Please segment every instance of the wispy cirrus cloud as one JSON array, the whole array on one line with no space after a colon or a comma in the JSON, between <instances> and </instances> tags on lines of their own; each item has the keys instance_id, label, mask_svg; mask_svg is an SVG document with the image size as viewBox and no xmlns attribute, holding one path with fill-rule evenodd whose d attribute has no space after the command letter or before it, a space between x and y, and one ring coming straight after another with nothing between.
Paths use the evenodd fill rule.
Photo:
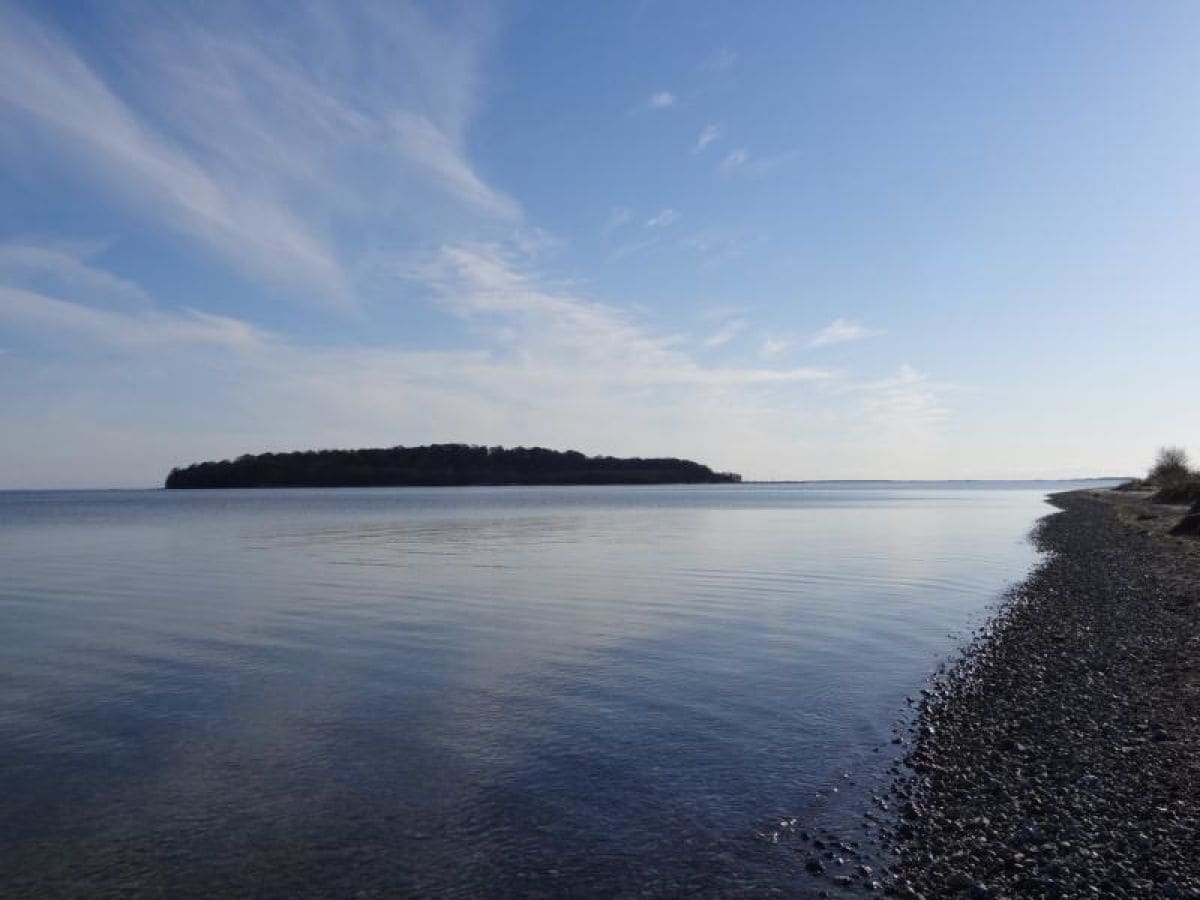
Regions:
<instances>
[{"instance_id":1,"label":"wispy cirrus cloud","mask_svg":"<svg viewBox=\"0 0 1200 900\"><path fill-rule=\"evenodd\" d=\"M760 350L760 354L764 357L769 358L777 356L785 352L793 347L794 342L786 338L768 336L763 341Z\"/></svg>"},{"instance_id":2,"label":"wispy cirrus cloud","mask_svg":"<svg viewBox=\"0 0 1200 900\"><path fill-rule=\"evenodd\" d=\"M99 171L116 191L139 196L138 205L147 205L177 227L202 240L239 262L275 275L296 271L320 284L332 295L343 296L346 288L333 255L305 223L282 206L264 199L259 192L235 190L148 124L106 85L94 69L60 36L14 10L0 10L0 102L23 113L22 119L56 136L73 165Z\"/></svg>"},{"instance_id":3,"label":"wispy cirrus cloud","mask_svg":"<svg viewBox=\"0 0 1200 900\"><path fill-rule=\"evenodd\" d=\"M677 97L671 92L663 90L652 93L645 102L643 108L650 110L663 110L671 107L675 105L677 101Z\"/></svg>"},{"instance_id":4,"label":"wispy cirrus cloud","mask_svg":"<svg viewBox=\"0 0 1200 900\"><path fill-rule=\"evenodd\" d=\"M645 222L645 226L649 228L664 228L670 226L678 221L679 215L674 209L668 207L661 210Z\"/></svg>"},{"instance_id":5,"label":"wispy cirrus cloud","mask_svg":"<svg viewBox=\"0 0 1200 900\"><path fill-rule=\"evenodd\" d=\"M711 144L720 139L723 135L723 131L720 126L713 124L707 124L700 132L693 147L693 152L698 153L702 152Z\"/></svg>"},{"instance_id":6,"label":"wispy cirrus cloud","mask_svg":"<svg viewBox=\"0 0 1200 900\"><path fill-rule=\"evenodd\" d=\"M655 336L613 307L578 297L544 284L522 271L511 255L496 245L447 245L436 254L412 264L408 275L434 290L448 310L467 320L499 325L500 346L506 346L519 334L523 359L540 358L546 366L563 367L554 377L572 379L568 369L582 377L618 385L739 385L823 381L834 377L829 370L816 367L795 367L787 369L726 368L701 365L679 349L677 337ZM513 332L513 323L524 326Z\"/></svg>"},{"instance_id":7,"label":"wispy cirrus cloud","mask_svg":"<svg viewBox=\"0 0 1200 900\"><path fill-rule=\"evenodd\" d=\"M0 326L30 329L60 338L71 337L114 347L204 344L243 348L263 345L270 336L241 319L190 309L163 309L141 286L101 268L90 260L102 245L98 241L48 244L25 240L0 243Z\"/></svg>"},{"instance_id":8,"label":"wispy cirrus cloud","mask_svg":"<svg viewBox=\"0 0 1200 900\"><path fill-rule=\"evenodd\" d=\"M521 209L514 200L488 186L467 162L458 141L454 136L443 131L430 119L411 113L401 111L394 114L392 119L397 151L411 162L425 170L448 193L486 212L506 218L517 218Z\"/></svg>"},{"instance_id":9,"label":"wispy cirrus cloud","mask_svg":"<svg viewBox=\"0 0 1200 900\"><path fill-rule=\"evenodd\" d=\"M717 167L717 173L726 176L762 177L767 175L790 161L794 156L794 152L783 152L764 156L752 155L745 146L730 150L721 160Z\"/></svg>"},{"instance_id":10,"label":"wispy cirrus cloud","mask_svg":"<svg viewBox=\"0 0 1200 900\"><path fill-rule=\"evenodd\" d=\"M747 323L742 319L732 319L723 324L718 330L702 341L702 345L708 348L713 348L727 344L745 329Z\"/></svg>"},{"instance_id":11,"label":"wispy cirrus cloud","mask_svg":"<svg viewBox=\"0 0 1200 900\"><path fill-rule=\"evenodd\" d=\"M935 382L927 375L905 363L893 376L859 385L855 389L862 393L862 409L864 416L876 425L891 431L912 434L927 434L949 418L950 412L944 400L945 393L958 389L953 385Z\"/></svg>"},{"instance_id":12,"label":"wispy cirrus cloud","mask_svg":"<svg viewBox=\"0 0 1200 900\"><path fill-rule=\"evenodd\" d=\"M105 247L103 242L73 242L60 240L51 242L15 241L0 243L0 283L30 287L36 290L40 285L51 284L70 292L82 292L95 302L111 301L142 306L151 303L149 295L137 284L90 264L87 260Z\"/></svg>"},{"instance_id":13,"label":"wispy cirrus cloud","mask_svg":"<svg viewBox=\"0 0 1200 900\"><path fill-rule=\"evenodd\" d=\"M190 309L172 313L154 310L137 313L118 312L96 308L27 290L0 285L0 322L54 332L60 335L65 332L111 346L156 346L187 344L206 344L243 347L261 344L263 336L259 330L241 320Z\"/></svg>"},{"instance_id":14,"label":"wispy cirrus cloud","mask_svg":"<svg viewBox=\"0 0 1200 900\"><path fill-rule=\"evenodd\" d=\"M885 331L878 329L870 329L858 322L842 318L838 318L814 334L808 342L808 346L812 348L853 341L883 335Z\"/></svg>"},{"instance_id":15,"label":"wispy cirrus cloud","mask_svg":"<svg viewBox=\"0 0 1200 900\"><path fill-rule=\"evenodd\" d=\"M521 216L517 203L487 183L467 158L466 134L476 107L478 56L490 28L483 15L441 24L412 3L364 4L337 13L317 5L296 7L282 23L255 7L231 8L221 15L201 17L199 9L150 8L124 31L131 38L122 53L100 63L54 26L14 7L0 6L0 130L22 138L0 143L0 153L38 153L40 161L91 185L97 195L183 235L248 275L333 304L354 303L353 247L338 238L348 222L381 236L447 202L475 215L511 220Z\"/></svg>"}]
</instances>

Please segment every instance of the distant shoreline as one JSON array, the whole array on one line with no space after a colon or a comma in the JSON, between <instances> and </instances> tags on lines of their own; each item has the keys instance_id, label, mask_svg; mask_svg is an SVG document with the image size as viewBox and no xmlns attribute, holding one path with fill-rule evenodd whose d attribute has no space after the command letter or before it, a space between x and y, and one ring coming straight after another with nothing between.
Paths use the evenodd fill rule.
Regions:
<instances>
[{"instance_id":1,"label":"distant shoreline","mask_svg":"<svg viewBox=\"0 0 1200 900\"><path fill-rule=\"evenodd\" d=\"M1091 476L1087 477L1039 478L989 478L909 479L898 478L882 479L793 479L771 480L742 480L743 484L1009 484L1032 483L1064 483L1126 482L1134 480L1132 476Z\"/></svg>"},{"instance_id":2,"label":"distant shoreline","mask_svg":"<svg viewBox=\"0 0 1200 900\"><path fill-rule=\"evenodd\" d=\"M1122 483L1133 479L1114 477L1089 477L1085 478L1049 478L1027 479L1000 478L988 479L825 479L743 480L734 482L700 482L694 484L703 485L726 484L743 486L842 485L866 486L877 485L912 485L925 486L948 485L1010 485L1033 484L1041 485L1088 484L1107 482ZM153 491L166 490L164 484L110 487L84 486L62 487L18 487L0 488L0 494L26 493L113 492ZM462 487L494 487L553 486L557 485L528 485L508 483L491 483L493 484L448 485ZM346 487L385 488L390 485L357 485ZM659 486L687 486L688 483L664 482ZM584 484L562 484L557 486L571 487L604 486ZM304 484L276 489L305 489ZM634 484L612 483L611 486L638 486Z\"/></svg>"}]
</instances>

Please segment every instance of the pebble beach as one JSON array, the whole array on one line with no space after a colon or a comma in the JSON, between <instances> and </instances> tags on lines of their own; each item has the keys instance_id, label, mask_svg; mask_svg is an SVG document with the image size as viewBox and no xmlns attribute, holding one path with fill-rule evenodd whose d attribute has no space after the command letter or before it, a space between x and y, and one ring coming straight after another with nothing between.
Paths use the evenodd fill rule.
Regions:
<instances>
[{"instance_id":1,"label":"pebble beach","mask_svg":"<svg viewBox=\"0 0 1200 900\"><path fill-rule=\"evenodd\" d=\"M1200 542L1168 533L1183 510L1150 503L1146 495L1081 491L1056 495L1051 502L1061 510L1040 521L1033 538L1047 558L1013 593L989 626L978 634L958 664L938 680L921 701L904 774L896 786L897 815L886 890L907 897L1036 898L1200 898Z\"/></svg>"}]
</instances>

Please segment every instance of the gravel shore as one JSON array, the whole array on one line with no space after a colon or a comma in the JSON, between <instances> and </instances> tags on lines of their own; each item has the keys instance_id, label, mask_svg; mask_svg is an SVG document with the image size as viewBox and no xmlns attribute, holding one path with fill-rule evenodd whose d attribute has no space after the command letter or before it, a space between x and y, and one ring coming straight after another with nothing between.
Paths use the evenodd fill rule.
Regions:
<instances>
[{"instance_id":1,"label":"gravel shore","mask_svg":"<svg viewBox=\"0 0 1200 900\"><path fill-rule=\"evenodd\" d=\"M1072 492L1051 500L1063 511L1040 522L1034 539L1050 556L1013 595L986 633L980 634L962 660L923 698L907 763L912 772L897 785L899 813L887 888L903 896L994 898L1200 898L1200 564L1199 541L1167 534L1181 513L1117 492Z\"/></svg>"}]
</instances>

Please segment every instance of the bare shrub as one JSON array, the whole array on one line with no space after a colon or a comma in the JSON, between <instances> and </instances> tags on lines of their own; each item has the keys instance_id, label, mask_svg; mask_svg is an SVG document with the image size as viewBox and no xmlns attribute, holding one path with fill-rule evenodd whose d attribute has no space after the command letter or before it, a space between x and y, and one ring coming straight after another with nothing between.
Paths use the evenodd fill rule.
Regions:
<instances>
[{"instance_id":1,"label":"bare shrub","mask_svg":"<svg viewBox=\"0 0 1200 900\"><path fill-rule=\"evenodd\" d=\"M1185 450L1177 446L1165 446L1159 450L1154 464L1148 473L1147 480L1156 484L1162 485L1185 479L1191 474L1188 465L1188 458Z\"/></svg>"}]
</instances>

